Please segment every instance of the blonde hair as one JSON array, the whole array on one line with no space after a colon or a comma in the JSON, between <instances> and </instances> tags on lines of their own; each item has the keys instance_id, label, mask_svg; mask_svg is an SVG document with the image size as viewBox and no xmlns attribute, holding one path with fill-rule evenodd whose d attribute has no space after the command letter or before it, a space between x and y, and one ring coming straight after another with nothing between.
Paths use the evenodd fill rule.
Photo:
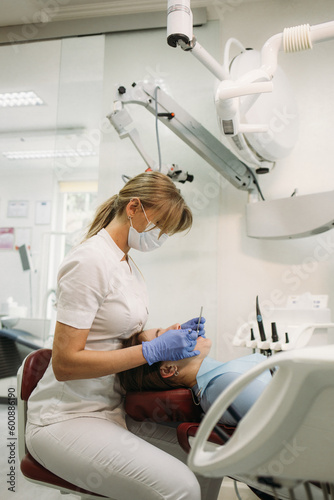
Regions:
<instances>
[{"instance_id":1,"label":"blonde hair","mask_svg":"<svg viewBox=\"0 0 334 500\"><path fill-rule=\"evenodd\" d=\"M87 232L85 239L92 237L105 227L113 220L116 215L121 215L132 198L139 198L144 208L152 208L159 216L158 226L161 231L160 235L164 233L171 235L191 228L192 222L192 215L191 211L171 179L165 175L159 172L144 172L129 180L117 195L112 196L97 209L94 219Z\"/></svg>"}]
</instances>

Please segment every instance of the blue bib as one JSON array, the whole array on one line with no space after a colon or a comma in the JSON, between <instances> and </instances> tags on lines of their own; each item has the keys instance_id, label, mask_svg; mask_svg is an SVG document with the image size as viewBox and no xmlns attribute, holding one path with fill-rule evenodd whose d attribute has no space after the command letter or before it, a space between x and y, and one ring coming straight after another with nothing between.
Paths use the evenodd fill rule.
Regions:
<instances>
[{"instance_id":1,"label":"blue bib","mask_svg":"<svg viewBox=\"0 0 334 500\"><path fill-rule=\"evenodd\" d=\"M251 355L246 356L223 363L208 357L204 359L198 372L196 378L197 384L191 388L199 400L205 413L221 393L235 380L240 376L255 366L267 359L266 356L256 353ZM252 381L237 397L233 403L233 407L241 417L245 414L254 403L271 379L272 378L268 369ZM220 421L226 424L235 425L235 419L226 412Z\"/></svg>"}]
</instances>

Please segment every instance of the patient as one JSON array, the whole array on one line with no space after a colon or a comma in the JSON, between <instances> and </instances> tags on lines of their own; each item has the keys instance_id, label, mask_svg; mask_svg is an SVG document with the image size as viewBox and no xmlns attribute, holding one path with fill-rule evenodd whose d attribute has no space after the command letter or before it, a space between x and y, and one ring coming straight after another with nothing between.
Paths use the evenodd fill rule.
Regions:
<instances>
[{"instance_id":1,"label":"patient","mask_svg":"<svg viewBox=\"0 0 334 500\"><path fill-rule=\"evenodd\" d=\"M195 349L200 351L200 355L176 361L163 361L151 365L147 364L119 373L119 378L122 386L127 392L151 390L165 390L179 388L190 388L205 413L222 391L237 378L248 370L267 359L263 354L253 354L223 363L208 357L212 344L210 339L200 336L199 335ZM240 418L244 416L260 395L271 379L270 371L266 371L251 382L238 396L221 418L219 422L226 425L234 426ZM154 329L137 333L123 342L123 346L127 347L140 344L144 341L148 341L170 329L179 329L181 325L175 324L166 329Z\"/></svg>"}]
</instances>

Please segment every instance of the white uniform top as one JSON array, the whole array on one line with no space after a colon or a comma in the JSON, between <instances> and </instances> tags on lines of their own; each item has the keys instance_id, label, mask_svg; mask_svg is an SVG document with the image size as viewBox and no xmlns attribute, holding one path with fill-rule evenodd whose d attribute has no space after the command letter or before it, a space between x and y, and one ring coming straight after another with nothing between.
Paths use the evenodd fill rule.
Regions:
<instances>
[{"instance_id":1,"label":"white uniform top","mask_svg":"<svg viewBox=\"0 0 334 500\"><path fill-rule=\"evenodd\" d=\"M79 329L90 329L85 349L105 351L121 348L121 340L129 337L134 333L140 331L146 323L148 315L148 303L146 287L142 276L134 264L122 259L124 254L104 228L99 233L75 248L66 256L60 268L58 276L57 305L57 321ZM64 381L56 381L51 361L46 372L29 398L28 407L28 422L37 425L45 425L81 416L92 416L109 419L124 425L124 414L121 402L122 394L116 375L110 375L96 378Z\"/></svg>"}]
</instances>

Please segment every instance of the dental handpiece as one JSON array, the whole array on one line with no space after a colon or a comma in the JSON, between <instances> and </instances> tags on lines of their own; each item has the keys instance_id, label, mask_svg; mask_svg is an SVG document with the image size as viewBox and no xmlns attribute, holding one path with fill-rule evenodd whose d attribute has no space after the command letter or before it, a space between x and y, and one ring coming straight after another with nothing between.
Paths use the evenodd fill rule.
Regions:
<instances>
[{"instance_id":1,"label":"dental handpiece","mask_svg":"<svg viewBox=\"0 0 334 500\"><path fill-rule=\"evenodd\" d=\"M199 329L201 321L203 310L203 306L201 306L200 313L197 326L197 334L199 334Z\"/></svg>"},{"instance_id":2,"label":"dental handpiece","mask_svg":"<svg viewBox=\"0 0 334 500\"><path fill-rule=\"evenodd\" d=\"M264 329L263 321L261 312L260 310L258 296L256 298L256 313L258 326L261 342L266 341L266 337Z\"/></svg>"}]
</instances>

